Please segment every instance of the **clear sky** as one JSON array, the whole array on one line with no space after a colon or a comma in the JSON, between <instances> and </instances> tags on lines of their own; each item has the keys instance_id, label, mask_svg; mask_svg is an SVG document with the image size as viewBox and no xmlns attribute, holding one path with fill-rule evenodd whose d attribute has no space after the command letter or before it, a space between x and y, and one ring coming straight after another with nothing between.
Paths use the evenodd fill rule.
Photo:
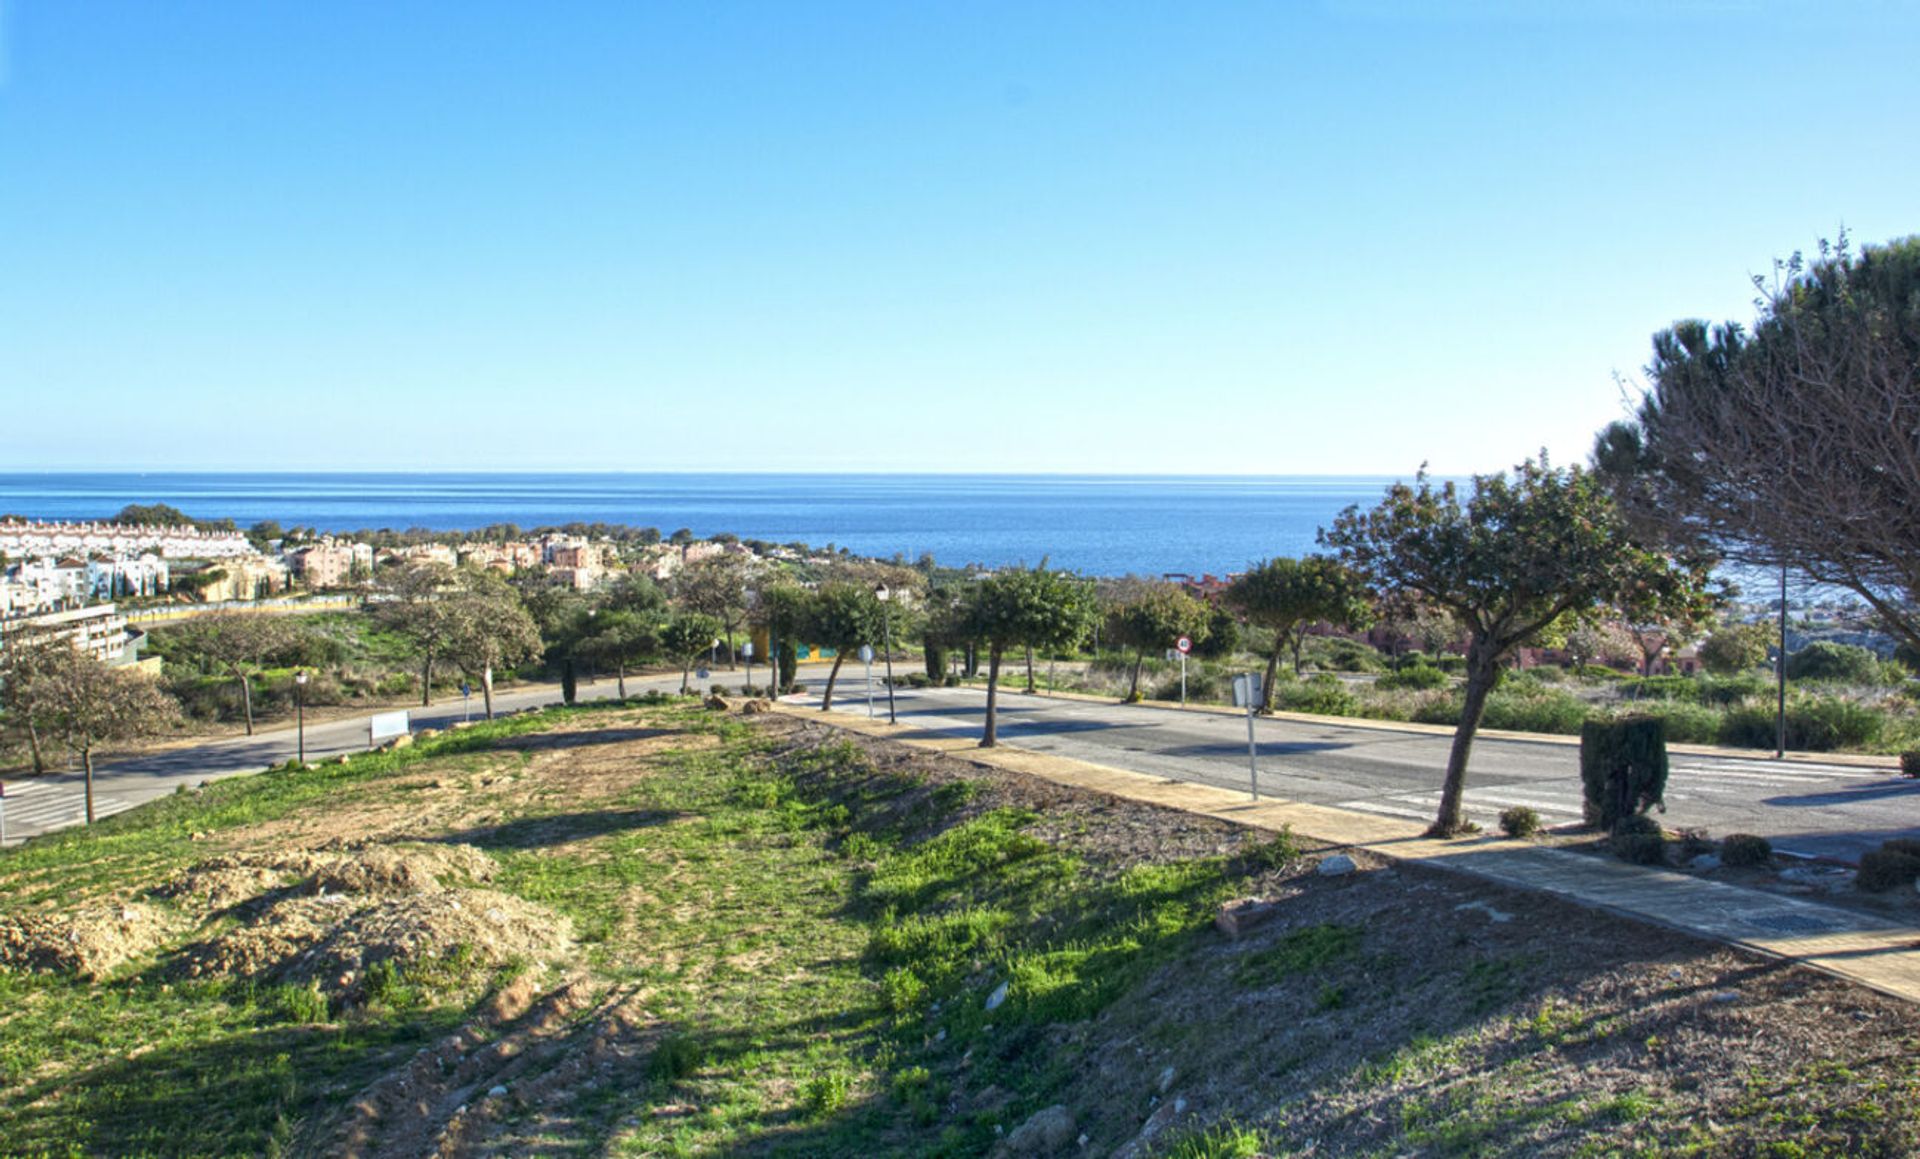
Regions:
<instances>
[{"instance_id":1,"label":"clear sky","mask_svg":"<svg viewBox=\"0 0 1920 1159\"><path fill-rule=\"evenodd\" d=\"M895 2L183 3L0 0L0 468L729 469L1297 473L1497 470L1543 446L1571 461L1622 407L1615 374L1637 374L1652 332L1683 316L1751 318L1751 274L1844 228L1869 243L1920 231L1920 6L1891 0L1721 0L1236 3Z\"/></svg>"}]
</instances>

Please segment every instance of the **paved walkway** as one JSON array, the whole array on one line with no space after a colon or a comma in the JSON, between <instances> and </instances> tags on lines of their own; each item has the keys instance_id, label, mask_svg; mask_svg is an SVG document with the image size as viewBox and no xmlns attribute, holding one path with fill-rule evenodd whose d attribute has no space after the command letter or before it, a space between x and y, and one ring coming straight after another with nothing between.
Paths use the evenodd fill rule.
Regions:
<instances>
[{"instance_id":1,"label":"paved walkway","mask_svg":"<svg viewBox=\"0 0 1920 1159\"><path fill-rule=\"evenodd\" d=\"M1920 1002L1920 927L1886 921L1828 905L1575 852L1494 837L1441 841L1422 837L1423 824L1359 811L1264 798L1254 801L1248 793L1092 764L1006 745L982 750L975 741L798 705L782 704L779 709L797 717L952 755L977 764L1274 831L1285 829L1322 841L1460 872L1512 887L1542 891L1582 904L1811 966L1906 1001Z\"/></svg>"}]
</instances>

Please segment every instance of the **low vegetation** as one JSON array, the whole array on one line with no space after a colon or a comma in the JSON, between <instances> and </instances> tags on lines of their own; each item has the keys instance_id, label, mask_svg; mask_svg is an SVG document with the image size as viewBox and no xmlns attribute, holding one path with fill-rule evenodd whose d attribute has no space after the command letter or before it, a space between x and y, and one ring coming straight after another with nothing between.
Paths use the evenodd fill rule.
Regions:
<instances>
[{"instance_id":1,"label":"low vegetation","mask_svg":"<svg viewBox=\"0 0 1920 1159\"><path fill-rule=\"evenodd\" d=\"M1065 1149L1181 1156L1432 1153L1521 1156L1615 1153L1898 1155L1916 1145L1915 1014L1844 983L1532 897L1404 866L1327 878L1295 840L1037 783L775 717L758 724L668 704L521 715L341 765L231 780L0 855L0 1135L8 1152L166 1154L502 1153L974 1155L1064 1130ZM1234 940L1211 928L1217 904L1244 895L1277 900L1279 919Z\"/></svg>"}]
</instances>

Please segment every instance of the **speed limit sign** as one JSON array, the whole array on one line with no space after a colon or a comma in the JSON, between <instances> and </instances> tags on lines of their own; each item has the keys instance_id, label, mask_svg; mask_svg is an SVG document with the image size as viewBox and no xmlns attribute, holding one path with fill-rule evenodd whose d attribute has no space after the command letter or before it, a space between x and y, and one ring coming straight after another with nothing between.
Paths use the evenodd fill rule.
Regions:
<instances>
[{"instance_id":1,"label":"speed limit sign","mask_svg":"<svg viewBox=\"0 0 1920 1159\"><path fill-rule=\"evenodd\" d=\"M1177 650L1184 655L1191 652L1192 646L1192 641L1188 636L1182 635L1177 640L1175 645Z\"/></svg>"}]
</instances>

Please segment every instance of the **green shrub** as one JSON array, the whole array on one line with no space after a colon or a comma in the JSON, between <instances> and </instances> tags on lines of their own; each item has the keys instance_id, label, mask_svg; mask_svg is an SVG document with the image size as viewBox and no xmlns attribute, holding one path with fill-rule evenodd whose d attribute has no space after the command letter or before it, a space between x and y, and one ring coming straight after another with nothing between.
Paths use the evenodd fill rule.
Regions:
<instances>
[{"instance_id":1,"label":"green shrub","mask_svg":"<svg viewBox=\"0 0 1920 1159\"><path fill-rule=\"evenodd\" d=\"M1288 711L1335 716L1359 716L1359 703L1338 679L1328 674L1320 674L1306 681L1281 685L1276 688L1275 707Z\"/></svg>"},{"instance_id":2,"label":"green shrub","mask_svg":"<svg viewBox=\"0 0 1920 1159\"><path fill-rule=\"evenodd\" d=\"M1376 680L1375 687L1386 690L1426 690L1444 687L1450 684L1450 678L1437 668L1424 663L1406 666L1381 676Z\"/></svg>"},{"instance_id":3,"label":"green shrub","mask_svg":"<svg viewBox=\"0 0 1920 1159\"><path fill-rule=\"evenodd\" d=\"M1920 856L1887 847L1872 851L1862 857L1856 881L1858 888L1872 892L1880 892L1911 885L1920 878Z\"/></svg>"},{"instance_id":4,"label":"green shrub","mask_svg":"<svg viewBox=\"0 0 1920 1159\"><path fill-rule=\"evenodd\" d=\"M849 1076L838 1071L816 1073L803 1084L801 1094L803 1107L808 1116L817 1119L837 1112L845 1108L852 1085Z\"/></svg>"},{"instance_id":5,"label":"green shrub","mask_svg":"<svg viewBox=\"0 0 1920 1159\"><path fill-rule=\"evenodd\" d=\"M1731 867L1763 866L1770 864L1772 856L1771 844L1765 838L1749 834L1730 834L1722 842L1719 855L1722 864Z\"/></svg>"},{"instance_id":6,"label":"green shrub","mask_svg":"<svg viewBox=\"0 0 1920 1159\"><path fill-rule=\"evenodd\" d=\"M1415 705L1410 715L1411 721L1427 724L1452 726L1458 724L1462 708L1461 698L1457 693L1432 698Z\"/></svg>"},{"instance_id":7,"label":"green shrub","mask_svg":"<svg viewBox=\"0 0 1920 1159\"><path fill-rule=\"evenodd\" d=\"M1660 864L1665 860L1666 839L1662 827L1650 817L1636 814L1620 818L1611 829L1610 848L1618 858L1634 864Z\"/></svg>"},{"instance_id":8,"label":"green shrub","mask_svg":"<svg viewBox=\"0 0 1920 1159\"><path fill-rule=\"evenodd\" d=\"M1316 636L1307 639L1303 648L1303 658L1312 660L1319 668L1335 671L1354 672L1378 672L1385 666L1386 661L1379 651L1363 641L1337 636L1320 637Z\"/></svg>"},{"instance_id":9,"label":"green shrub","mask_svg":"<svg viewBox=\"0 0 1920 1159\"><path fill-rule=\"evenodd\" d=\"M648 1062L648 1074L654 1079L669 1083L674 1082L697 1070L704 1062L704 1052L698 1041L688 1034L670 1034L660 1040Z\"/></svg>"},{"instance_id":10,"label":"green shrub","mask_svg":"<svg viewBox=\"0 0 1920 1159\"><path fill-rule=\"evenodd\" d=\"M1498 688L1488 695L1481 725L1486 728L1563 735L1578 734L1590 713L1585 703L1565 690L1545 687L1510 679L1507 683L1514 686Z\"/></svg>"},{"instance_id":11,"label":"green shrub","mask_svg":"<svg viewBox=\"0 0 1920 1159\"><path fill-rule=\"evenodd\" d=\"M1657 718L1664 723L1668 742L1711 744L1720 737L1724 713L1716 709L1697 704L1675 700L1663 701L1637 706L1636 714Z\"/></svg>"},{"instance_id":12,"label":"green shrub","mask_svg":"<svg viewBox=\"0 0 1920 1159\"><path fill-rule=\"evenodd\" d=\"M1664 721L1651 717L1628 717L1615 720L1589 720L1581 730L1581 772L1583 787L1583 810L1587 823L1612 830L1663 801L1668 772Z\"/></svg>"},{"instance_id":13,"label":"green shrub","mask_svg":"<svg viewBox=\"0 0 1920 1159\"><path fill-rule=\"evenodd\" d=\"M1881 682L1880 658L1870 649L1827 641L1817 641L1789 654L1786 667L1787 679L1795 681L1821 681L1857 684L1873 684Z\"/></svg>"},{"instance_id":14,"label":"green shrub","mask_svg":"<svg viewBox=\"0 0 1920 1159\"><path fill-rule=\"evenodd\" d=\"M1878 740L1886 724L1883 714L1857 702L1838 697L1824 696L1797 699L1789 704L1786 716L1786 746L1789 750L1815 752L1868 747ZM1719 742L1732 747L1772 748L1777 744L1777 711L1771 706L1749 704L1728 711L1723 718Z\"/></svg>"},{"instance_id":15,"label":"green shrub","mask_svg":"<svg viewBox=\"0 0 1920 1159\"><path fill-rule=\"evenodd\" d=\"M1500 813L1499 822L1500 828L1508 837L1520 839L1532 836L1538 833L1542 827L1541 818L1535 809L1523 806L1513 806Z\"/></svg>"},{"instance_id":16,"label":"green shrub","mask_svg":"<svg viewBox=\"0 0 1920 1159\"><path fill-rule=\"evenodd\" d=\"M1920 778L1920 750L1908 750L1900 754L1900 765L1902 774L1909 778Z\"/></svg>"}]
</instances>

